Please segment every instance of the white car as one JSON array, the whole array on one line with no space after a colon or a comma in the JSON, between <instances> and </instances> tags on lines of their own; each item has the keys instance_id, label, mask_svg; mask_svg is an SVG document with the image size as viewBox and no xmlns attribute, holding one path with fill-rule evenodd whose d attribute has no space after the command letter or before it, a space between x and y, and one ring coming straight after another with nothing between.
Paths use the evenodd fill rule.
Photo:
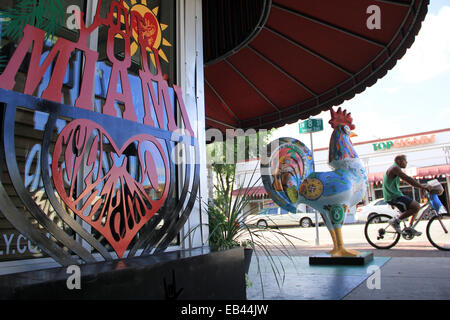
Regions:
<instances>
[{"instance_id":1,"label":"white car","mask_svg":"<svg viewBox=\"0 0 450 320\"><path fill-rule=\"evenodd\" d=\"M392 217L398 216L399 212L397 209L393 209L384 199L379 199L372 201L365 206L362 206L357 208L355 216L355 220L361 222L365 222L371 217L376 214L386 214Z\"/></svg>"},{"instance_id":2,"label":"white car","mask_svg":"<svg viewBox=\"0 0 450 320\"><path fill-rule=\"evenodd\" d=\"M305 213L301 212L293 213L287 211L287 210L277 207L273 208L265 208L261 210L258 214L246 217L245 222L248 225L255 225L260 228L274 227L285 226L294 226L309 227L314 225L315 219L315 213ZM324 222L319 214L318 214L319 224Z\"/></svg>"}]
</instances>

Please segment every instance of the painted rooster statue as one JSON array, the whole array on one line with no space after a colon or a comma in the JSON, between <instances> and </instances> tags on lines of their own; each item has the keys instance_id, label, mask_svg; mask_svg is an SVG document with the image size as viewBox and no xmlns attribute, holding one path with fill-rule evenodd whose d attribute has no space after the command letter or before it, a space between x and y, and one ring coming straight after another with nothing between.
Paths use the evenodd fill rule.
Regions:
<instances>
[{"instance_id":1,"label":"painted rooster statue","mask_svg":"<svg viewBox=\"0 0 450 320\"><path fill-rule=\"evenodd\" d=\"M357 256L359 252L345 248L342 233L342 227L346 213L359 202L363 199L367 188L367 174L350 140L354 127L350 113L343 111L339 108L336 112L331 109L331 119L329 123L334 130L330 139L329 152L329 164L334 170L326 172L315 172L313 159L310 150L301 142L292 138L281 138L274 141L269 145L267 158L262 159L261 166L262 179L265 187L272 199L280 206L292 212L296 212L299 204L303 203L319 211L330 233L334 247L329 253L332 257Z\"/></svg>"}]
</instances>

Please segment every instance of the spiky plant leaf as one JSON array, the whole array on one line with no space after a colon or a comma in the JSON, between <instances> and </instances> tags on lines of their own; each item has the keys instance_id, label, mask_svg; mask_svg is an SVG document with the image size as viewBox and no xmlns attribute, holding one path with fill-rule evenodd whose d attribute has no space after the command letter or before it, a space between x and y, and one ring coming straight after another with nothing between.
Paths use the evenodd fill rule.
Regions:
<instances>
[{"instance_id":1,"label":"spiky plant leaf","mask_svg":"<svg viewBox=\"0 0 450 320\"><path fill-rule=\"evenodd\" d=\"M10 39L17 40L22 36L23 30L27 24L46 31L46 39L52 36L54 36L58 27L62 26L64 19L64 13L62 0L22 0L13 7L8 9L2 13L3 23L2 30Z\"/></svg>"},{"instance_id":2,"label":"spiky plant leaf","mask_svg":"<svg viewBox=\"0 0 450 320\"><path fill-rule=\"evenodd\" d=\"M209 227L209 235L207 240L212 251L219 251L233 248L245 244L245 246L254 249L254 254L256 261L262 293L264 298L264 289L261 266L262 262L261 258L266 260L271 271L279 288L281 288L285 278L285 270L283 262L280 258L280 254L289 258L294 263L289 250L296 247L292 240L303 240L290 234L277 229L256 229L246 224L246 219L250 214L255 213L252 209L247 209L251 200L251 191L253 187L259 185L261 178L254 179L259 163L258 163L252 173L248 183L244 186L238 187L236 195L232 196L232 191L236 185L235 176L234 172L235 168L217 167L222 174L231 174L230 185L219 183L215 185L217 194L225 195L220 200L211 204L202 202L208 214L209 223L195 226L186 234L185 238L192 236L200 228ZM225 193L224 188L231 191Z\"/></svg>"}]
</instances>

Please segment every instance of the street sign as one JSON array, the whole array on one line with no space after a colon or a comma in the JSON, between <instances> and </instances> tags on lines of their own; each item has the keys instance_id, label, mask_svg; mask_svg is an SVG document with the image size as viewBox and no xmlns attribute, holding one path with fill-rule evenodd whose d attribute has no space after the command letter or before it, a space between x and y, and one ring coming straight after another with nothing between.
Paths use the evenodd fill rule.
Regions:
<instances>
[{"instance_id":1,"label":"street sign","mask_svg":"<svg viewBox=\"0 0 450 320\"><path fill-rule=\"evenodd\" d=\"M320 118L316 119L310 118L308 119L300 122L299 125L299 132L300 134L304 133L308 133L310 134L311 144L311 151L312 155L314 154L313 143L313 137L312 133L315 132L324 130L323 129L323 120ZM320 245L318 223L315 224L316 228L316 245ZM317 210L315 213L316 217L315 216L317 222L318 219L318 215ZM313 158L313 168L314 166L314 156Z\"/></svg>"},{"instance_id":2,"label":"street sign","mask_svg":"<svg viewBox=\"0 0 450 320\"><path fill-rule=\"evenodd\" d=\"M299 133L310 133L320 131L324 130L323 129L323 120L321 119L316 119L310 118L310 119L302 121L299 124Z\"/></svg>"}]
</instances>

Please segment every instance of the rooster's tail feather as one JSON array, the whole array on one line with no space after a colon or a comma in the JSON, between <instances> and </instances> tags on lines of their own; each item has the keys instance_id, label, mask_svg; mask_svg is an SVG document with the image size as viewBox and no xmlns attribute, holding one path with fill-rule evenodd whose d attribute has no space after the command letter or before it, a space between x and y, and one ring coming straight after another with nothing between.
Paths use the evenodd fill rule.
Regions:
<instances>
[{"instance_id":1,"label":"rooster's tail feather","mask_svg":"<svg viewBox=\"0 0 450 320\"><path fill-rule=\"evenodd\" d=\"M267 151L267 155L262 157L261 162L261 175L264 186L270 197L281 207L291 212L296 212L296 208L299 200L299 187L305 178L314 171L314 161L310 150L301 142L292 138L280 138L271 142L268 146Z\"/></svg>"}]
</instances>

